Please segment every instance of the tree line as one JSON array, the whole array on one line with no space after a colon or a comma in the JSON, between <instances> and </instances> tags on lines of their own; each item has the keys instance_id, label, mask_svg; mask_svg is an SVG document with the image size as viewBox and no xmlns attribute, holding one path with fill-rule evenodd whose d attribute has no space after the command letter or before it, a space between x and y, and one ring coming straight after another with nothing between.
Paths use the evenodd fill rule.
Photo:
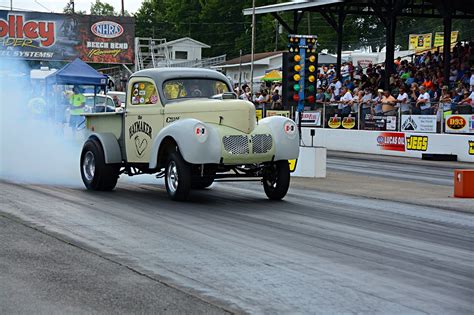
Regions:
<instances>
[{"instance_id":1,"label":"tree line","mask_svg":"<svg viewBox=\"0 0 474 315\"><path fill-rule=\"evenodd\" d=\"M136 25L136 37L142 37L165 38L169 41L187 36L210 45L210 49L203 50L203 57L227 54L227 59L239 56L240 49L244 55L250 53L251 47L251 16L243 16L242 10L252 6L252 0L231 1L215 0L144 0L140 8L134 14ZM363 17L348 15L344 22L343 43L343 50L354 50L368 45L374 51L385 46L385 28L376 16L367 16ZM278 50L285 50L287 46L287 31L281 27L270 14L256 16L256 31L255 52L262 52ZM333 54L336 50L337 34L321 15L317 13L305 13L299 25L299 34L307 34L318 35L319 50L326 49ZM416 19L403 17L397 19L396 37L396 44L402 49L408 49L408 34L443 31L442 19L420 18ZM474 35L474 28L471 20L454 20L452 29L460 31L460 39L472 39ZM96 0L91 6L90 14L103 15L120 15L120 10L116 11L114 7L100 0ZM283 1L267 0L255 0L257 7ZM288 25L292 25L293 13L282 13L281 15Z\"/></svg>"}]
</instances>

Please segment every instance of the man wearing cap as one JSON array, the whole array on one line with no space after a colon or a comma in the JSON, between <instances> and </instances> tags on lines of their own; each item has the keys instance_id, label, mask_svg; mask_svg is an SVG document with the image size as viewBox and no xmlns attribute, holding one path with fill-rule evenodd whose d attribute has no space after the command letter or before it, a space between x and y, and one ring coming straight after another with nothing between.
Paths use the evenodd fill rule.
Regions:
<instances>
[{"instance_id":1,"label":"man wearing cap","mask_svg":"<svg viewBox=\"0 0 474 315\"><path fill-rule=\"evenodd\" d=\"M351 105L353 97L352 96L350 92L347 88L348 87L342 87L341 92L342 97L341 97L340 101L339 114L344 117L344 116L348 116L351 112Z\"/></svg>"}]
</instances>

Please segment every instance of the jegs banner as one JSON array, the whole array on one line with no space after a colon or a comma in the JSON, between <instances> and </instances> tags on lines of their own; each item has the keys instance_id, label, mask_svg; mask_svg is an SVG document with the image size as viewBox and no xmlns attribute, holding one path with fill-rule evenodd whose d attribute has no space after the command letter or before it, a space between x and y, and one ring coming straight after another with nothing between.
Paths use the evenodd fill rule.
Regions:
<instances>
[{"instance_id":1,"label":"jegs banner","mask_svg":"<svg viewBox=\"0 0 474 315\"><path fill-rule=\"evenodd\" d=\"M135 29L133 17L92 16L88 15L71 15L34 12L23 12L0 10L0 58L19 58L29 60L58 61L71 61L78 57L84 61L92 63L130 64L134 63L134 35Z\"/></svg>"}]
</instances>

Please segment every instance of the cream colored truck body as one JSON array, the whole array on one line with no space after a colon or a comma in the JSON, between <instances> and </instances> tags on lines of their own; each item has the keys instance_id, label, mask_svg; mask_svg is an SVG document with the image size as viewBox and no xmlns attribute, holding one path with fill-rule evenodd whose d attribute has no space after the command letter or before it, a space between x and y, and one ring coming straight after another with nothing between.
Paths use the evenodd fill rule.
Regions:
<instances>
[{"instance_id":1,"label":"cream colored truck body","mask_svg":"<svg viewBox=\"0 0 474 315\"><path fill-rule=\"evenodd\" d=\"M174 124L178 125L188 119L200 121L211 130L218 133L219 143L211 145L218 146L220 156L214 156L214 160L200 160L199 156L183 147L179 148L187 162L200 164L207 163L241 164L266 162L278 159L295 159L298 155L298 139L296 127L291 120L281 117L272 117L261 120L257 124L254 105L246 101L235 99L213 99L197 98L171 102L163 104L161 96L157 104L143 105L132 105L130 96L135 82L149 82L155 85L157 91L161 89L151 77L141 76L139 71L130 81L128 85L127 98L125 111L121 113L96 113L86 114L86 127L91 134L112 134L120 148L122 161L126 163L133 163L148 164L151 170L157 168L156 162L157 152L152 149L160 146L156 142L158 136L164 128ZM237 138L236 144L231 143L226 147L223 139ZM285 133L285 123L295 130L291 133ZM195 130L190 130L184 137L195 137ZM278 146L283 147L278 157L275 156ZM171 135L179 145L180 139ZM252 143L252 138L260 142ZM200 146L207 147L203 142ZM263 144L268 147L260 148ZM277 139L281 143L274 143ZM230 150L234 146L234 151Z\"/></svg>"},{"instance_id":2,"label":"cream colored truck body","mask_svg":"<svg viewBox=\"0 0 474 315\"><path fill-rule=\"evenodd\" d=\"M129 81L125 109L116 113L85 113L88 136L81 154L81 175L86 188L93 190L110 190L114 188L120 174L135 175L146 173L150 174L157 173L157 177L165 177L165 185L169 196L174 200L186 200L191 189L207 188L214 180L245 177L249 179L262 181L266 194L270 199L279 200L287 194L290 180L288 160L297 159L299 151L299 137L296 124L286 117L269 117L256 122L255 106L248 101L238 100L232 91L230 83L225 76L215 71L200 69L169 68L142 70L132 75Z\"/></svg>"}]
</instances>

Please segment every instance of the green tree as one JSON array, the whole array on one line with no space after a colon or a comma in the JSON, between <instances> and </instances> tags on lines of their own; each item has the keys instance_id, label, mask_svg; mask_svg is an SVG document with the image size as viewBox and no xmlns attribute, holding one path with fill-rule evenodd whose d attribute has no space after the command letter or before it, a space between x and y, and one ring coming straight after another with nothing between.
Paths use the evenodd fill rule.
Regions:
<instances>
[{"instance_id":1,"label":"green tree","mask_svg":"<svg viewBox=\"0 0 474 315\"><path fill-rule=\"evenodd\" d=\"M107 3L105 3L99 0L96 0L95 3L91 3L91 6L90 11L91 15L113 16L117 16L118 14L115 10L113 6Z\"/></svg>"}]
</instances>

